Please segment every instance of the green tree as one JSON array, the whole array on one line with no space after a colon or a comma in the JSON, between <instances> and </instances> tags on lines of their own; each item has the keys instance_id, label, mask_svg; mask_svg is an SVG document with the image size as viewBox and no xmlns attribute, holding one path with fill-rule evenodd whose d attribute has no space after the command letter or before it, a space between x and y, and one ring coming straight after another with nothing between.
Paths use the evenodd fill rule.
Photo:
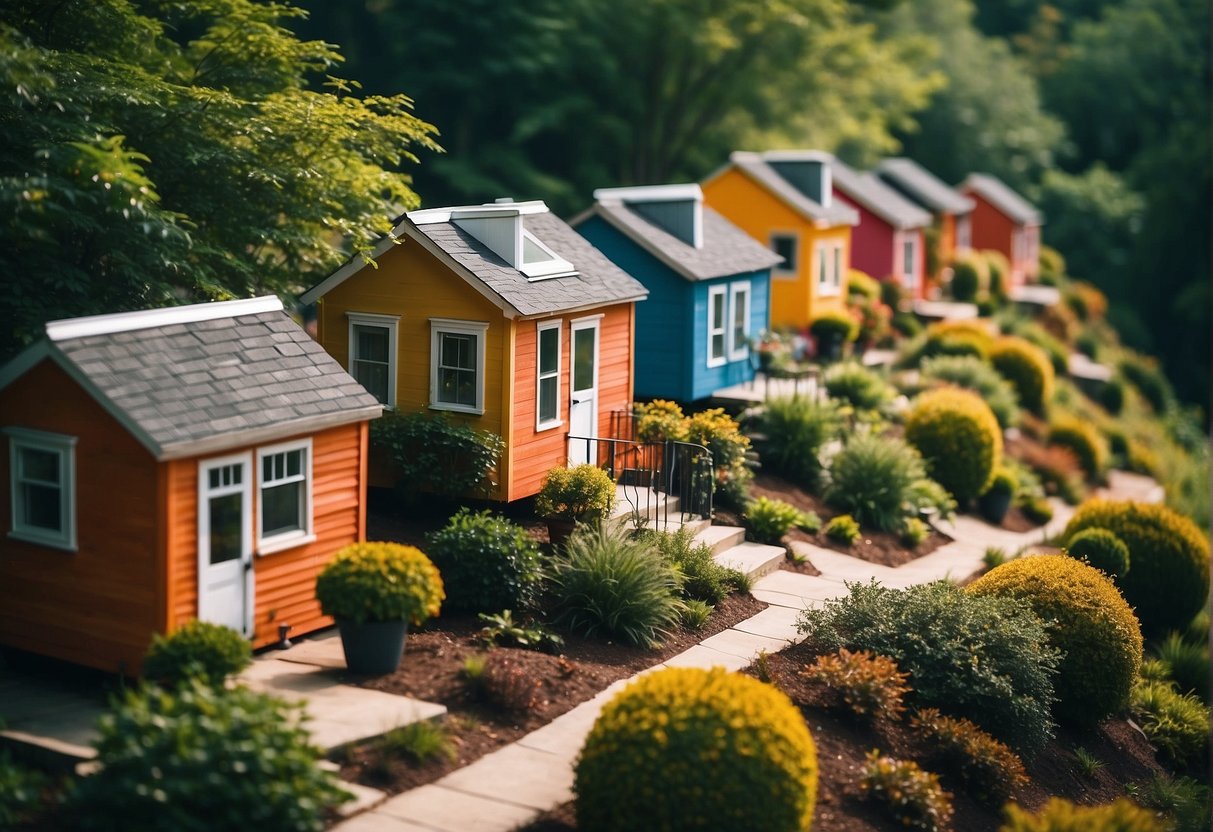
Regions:
<instances>
[{"instance_id":1,"label":"green tree","mask_svg":"<svg viewBox=\"0 0 1213 832\"><path fill-rule=\"evenodd\" d=\"M288 5L247 0L60 0L24 0L0 6L0 261L7 288L0 355L33 339L46 319L193 300L290 292L354 252L366 252L390 227L390 216L419 202L400 168L414 159L413 148L434 148L432 127L414 116L406 96L358 96L355 85L324 75L342 59L330 44L297 39L283 24L303 13ZM321 90L308 87L315 78L325 79Z\"/></svg>"}]
</instances>

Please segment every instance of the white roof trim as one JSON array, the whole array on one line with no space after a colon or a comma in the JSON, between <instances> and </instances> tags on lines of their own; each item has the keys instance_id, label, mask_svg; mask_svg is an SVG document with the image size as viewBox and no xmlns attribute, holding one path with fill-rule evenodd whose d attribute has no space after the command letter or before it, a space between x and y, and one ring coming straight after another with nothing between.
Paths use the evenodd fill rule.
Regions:
<instances>
[{"instance_id":1,"label":"white roof trim","mask_svg":"<svg viewBox=\"0 0 1213 832\"><path fill-rule=\"evenodd\" d=\"M599 201L634 202L658 202L691 200L703 202L703 192L698 184L690 184L677 184L596 189L593 193L594 199Z\"/></svg>"},{"instance_id":2,"label":"white roof trim","mask_svg":"<svg viewBox=\"0 0 1213 832\"><path fill-rule=\"evenodd\" d=\"M284 310L281 301L275 295L255 298L221 302L213 302L174 307L84 317L54 321L46 323L46 333L52 342L76 338L159 327L170 325L219 319Z\"/></svg>"},{"instance_id":3,"label":"white roof trim","mask_svg":"<svg viewBox=\"0 0 1213 832\"><path fill-rule=\"evenodd\" d=\"M823 151L811 150L773 150L754 155L767 162L807 162L811 161L829 164L835 160L835 155Z\"/></svg>"},{"instance_id":4,"label":"white roof trim","mask_svg":"<svg viewBox=\"0 0 1213 832\"><path fill-rule=\"evenodd\" d=\"M523 202L498 202L472 206L460 206L414 210L406 215L414 224L419 225L448 222L453 220L517 216L550 212L548 207L541 199Z\"/></svg>"}]
</instances>

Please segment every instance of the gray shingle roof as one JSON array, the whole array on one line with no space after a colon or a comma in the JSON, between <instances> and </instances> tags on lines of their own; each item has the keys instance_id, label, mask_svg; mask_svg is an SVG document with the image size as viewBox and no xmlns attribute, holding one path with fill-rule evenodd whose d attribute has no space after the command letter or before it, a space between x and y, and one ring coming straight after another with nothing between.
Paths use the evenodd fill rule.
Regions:
<instances>
[{"instance_id":1,"label":"gray shingle roof","mask_svg":"<svg viewBox=\"0 0 1213 832\"><path fill-rule=\"evenodd\" d=\"M219 449L226 438L228 447L248 441L248 434L273 431L283 436L378 416L382 409L378 401L356 382L324 349L282 311L267 312L53 340L52 347L90 383L108 409L144 435L140 437L159 458L181 457L202 446Z\"/></svg>"},{"instance_id":2,"label":"gray shingle roof","mask_svg":"<svg viewBox=\"0 0 1213 832\"><path fill-rule=\"evenodd\" d=\"M568 225L553 214L546 212L525 215L523 219L525 228L560 257L572 264L577 271L576 275L532 280L501 258L473 236L451 222L431 222L411 225L523 316L547 314L641 299L649 294L644 286L618 267Z\"/></svg>"},{"instance_id":3,"label":"gray shingle roof","mask_svg":"<svg viewBox=\"0 0 1213 832\"><path fill-rule=\"evenodd\" d=\"M760 153L737 151L730 154L730 161L739 169L761 184L793 208L811 220L837 225L856 225L859 220L857 212L849 206L832 201L828 208L811 198L778 173ZM782 154L785 158L789 154Z\"/></svg>"},{"instance_id":4,"label":"gray shingle roof","mask_svg":"<svg viewBox=\"0 0 1213 832\"><path fill-rule=\"evenodd\" d=\"M783 259L748 235L709 207L703 206L702 225L702 248L696 248L666 231L617 200L597 201L591 210L684 277L693 281L703 280L771 268Z\"/></svg>"},{"instance_id":5,"label":"gray shingle roof","mask_svg":"<svg viewBox=\"0 0 1213 832\"><path fill-rule=\"evenodd\" d=\"M985 199L1001 212L1020 224L1042 224L1043 215L1030 203L1000 180L990 174L972 173L959 187L964 190L969 190Z\"/></svg>"},{"instance_id":6,"label":"gray shingle roof","mask_svg":"<svg viewBox=\"0 0 1213 832\"><path fill-rule=\"evenodd\" d=\"M885 182L930 211L960 215L971 211L975 205L972 200L957 191L913 160L905 157L886 158L876 167L876 172Z\"/></svg>"},{"instance_id":7,"label":"gray shingle roof","mask_svg":"<svg viewBox=\"0 0 1213 832\"><path fill-rule=\"evenodd\" d=\"M887 185L872 173L859 173L836 158L831 157L830 164L834 188L861 205L891 225L899 229L920 228L932 223L932 215Z\"/></svg>"}]
</instances>

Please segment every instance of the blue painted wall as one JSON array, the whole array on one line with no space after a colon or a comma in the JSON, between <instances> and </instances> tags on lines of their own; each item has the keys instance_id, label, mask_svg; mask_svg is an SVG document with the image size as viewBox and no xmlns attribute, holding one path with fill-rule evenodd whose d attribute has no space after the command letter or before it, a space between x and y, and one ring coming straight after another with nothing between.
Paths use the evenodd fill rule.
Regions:
<instances>
[{"instance_id":1,"label":"blue painted wall","mask_svg":"<svg viewBox=\"0 0 1213 832\"><path fill-rule=\"evenodd\" d=\"M749 381L755 375L750 359L732 361L711 369L707 365L707 303L709 286L730 284L740 280L749 280L751 285L750 332L754 337L769 326L769 270L761 271L694 283L682 277L600 217L592 216L576 229L617 265L642 283L649 291L649 297L636 305L635 395L638 399L665 398L688 402L707 397L719 388Z\"/></svg>"}]
</instances>

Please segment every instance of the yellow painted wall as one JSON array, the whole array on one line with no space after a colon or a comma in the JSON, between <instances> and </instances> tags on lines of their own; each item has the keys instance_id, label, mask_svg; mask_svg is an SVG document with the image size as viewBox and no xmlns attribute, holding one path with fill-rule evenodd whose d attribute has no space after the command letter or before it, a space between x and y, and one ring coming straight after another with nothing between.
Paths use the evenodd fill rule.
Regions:
<instances>
[{"instance_id":1,"label":"yellow painted wall","mask_svg":"<svg viewBox=\"0 0 1213 832\"><path fill-rule=\"evenodd\" d=\"M841 310L844 305L850 261L851 228L845 225L821 229L739 170L732 167L702 185L706 203L757 240L769 246L772 233L794 233L799 237L798 266L794 277L772 271L771 288L771 327L804 328L817 316L828 310ZM823 296L818 289L818 242L841 241L843 246L841 291L835 296Z\"/></svg>"},{"instance_id":2,"label":"yellow painted wall","mask_svg":"<svg viewBox=\"0 0 1213 832\"><path fill-rule=\"evenodd\" d=\"M396 402L400 412L413 412L428 408L430 395L431 339L430 318L445 318L488 323L485 348L484 413L479 415L442 411L453 421L508 437L511 401L510 364L514 326L498 306L489 301L414 240L408 237L379 257L377 269L366 267L333 289L318 301L317 339L343 367L349 368L349 312L399 315ZM510 455L503 455L498 498L504 499L509 478ZM371 459L371 485L385 485L383 462Z\"/></svg>"}]
</instances>

